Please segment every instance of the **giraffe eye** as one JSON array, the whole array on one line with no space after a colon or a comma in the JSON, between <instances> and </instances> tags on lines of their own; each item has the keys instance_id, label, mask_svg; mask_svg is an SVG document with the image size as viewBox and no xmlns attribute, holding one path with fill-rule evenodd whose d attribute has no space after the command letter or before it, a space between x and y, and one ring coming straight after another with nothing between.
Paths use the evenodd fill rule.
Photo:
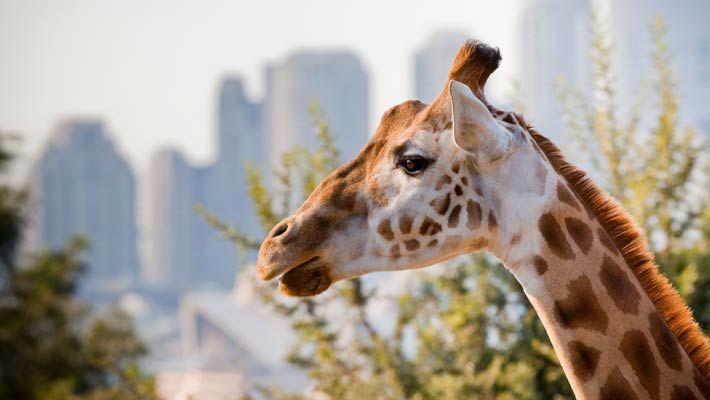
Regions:
<instances>
[{"instance_id":1,"label":"giraffe eye","mask_svg":"<svg viewBox=\"0 0 710 400\"><path fill-rule=\"evenodd\" d=\"M398 163L408 175L413 176L417 175L426 169L430 163L428 159L419 155L408 155L403 157Z\"/></svg>"}]
</instances>

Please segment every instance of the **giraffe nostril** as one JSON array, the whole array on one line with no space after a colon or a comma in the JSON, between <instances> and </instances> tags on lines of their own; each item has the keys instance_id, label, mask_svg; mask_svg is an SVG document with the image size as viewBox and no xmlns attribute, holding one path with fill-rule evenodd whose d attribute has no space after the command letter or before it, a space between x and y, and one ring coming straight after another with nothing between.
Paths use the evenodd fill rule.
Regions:
<instances>
[{"instance_id":1,"label":"giraffe nostril","mask_svg":"<svg viewBox=\"0 0 710 400\"><path fill-rule=\"evenodd\" d=\"M271 236L271 238L275 238L280 236L283 234L288 230L289 226L287 222L282 222L280 225L275 228Z\"/></svg>"}]
</instances>

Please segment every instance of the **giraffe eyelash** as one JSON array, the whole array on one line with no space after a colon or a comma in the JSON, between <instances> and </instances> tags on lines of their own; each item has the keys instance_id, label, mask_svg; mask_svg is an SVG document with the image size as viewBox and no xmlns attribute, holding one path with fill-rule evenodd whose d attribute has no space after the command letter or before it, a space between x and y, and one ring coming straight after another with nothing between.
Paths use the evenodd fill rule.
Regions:
<instances>
[{"instance_id":1,"label":"giraffe eyelash","mask_svg":"<svg viewBox=\"0 0 710 400\"><path fill-rule=\"evenodd\" d=\"M430 167L434 160L425 157L418 154L407 154L401 156L397 163L397 167L401 168L407 175L415 177L420 175L426 171Z\"/></svg>"}]
</instances>

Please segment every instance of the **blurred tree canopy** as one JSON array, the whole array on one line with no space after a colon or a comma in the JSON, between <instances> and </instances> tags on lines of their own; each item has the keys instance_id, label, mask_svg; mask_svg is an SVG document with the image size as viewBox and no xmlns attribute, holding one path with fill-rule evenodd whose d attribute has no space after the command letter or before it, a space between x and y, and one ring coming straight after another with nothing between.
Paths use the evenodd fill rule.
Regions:
<instances>
[{"instance_id":1,"label":"blurred tree canopy","mask_svg":"<svg viewBox=\"0 0 710 400\"><path fill-rule=\"evenodd\" d=\"M275 282L255 284L261 299L284 317L291 320L297 340L288 361L308 371L314 383L314 393L304 396L284 393L275 388L252 388L250 393L270 399L302 399L317 394L333 399L565 399L574 397L542 325L514 277L487 254L478 254L449 261L446 266L423 272L398 295L387 298L393 306L391 333L375 330L368 305L383 297L362 278L341 282L315 298L293 302L282 299ZM574 161L590 163L601 184L622 202L653 240L651 244L660 266L695 311L695 315L705 333L710 327L710 209L708 189L707 147L693 129L679 126L677 84L668 60L663 22L659 19L653 25L653 68L644 98L657 99L650 111L633 104L631 113L619 115L611 70L611 47L605 30L596 15L593 24L592 60L594 67L594 96L585 96L581 91L559 86L568 126L566 137L584 151L568 153ZM306 196L325 175L338 166L338 155L322 114L312 106L319 146L311 153L299 147L283 155L276 173L278 188L272 193L264 184L260 170L249 169L249 190L265 233L295 207L294 192ZM223 224L205 210L199 210L205 218L243 249L258 249L259 241ZM332 307L341 307L340 318L333 318ZM641 121L653 121L651 129L642 129Z\"/></svg>"},{"instance_id":2,"label":"blurred tree canopy","mask_svg":"<svg viewBox=\"0 0 710 400\"><path fill-rule=\"evenodd\" d=\"M579 89L573 90L563 83L558 86L565 112L570 149L581 149L569 154L577 161L588 163L607 191L621 202L647 234L658 264L686 300L706 335L710 330L710 186L710 150L708 140L691 127L682 126L678 118L680 103L677 80L669 59L665 24L660 16L653 21L650 28L653 44L650 58L653 68L642 80L636 101L627 108L619 106L612 73L612 47L602 21L595 15L592 50L594 90L591 96L584 96Z\"/></svg>"},{"instance_id":3,"label":"blurred tree canopy","mask_svg":"<svg viewBox=\"0 0 710 400\"><path fill-rule=\"evenodd\" d=\"M0 399L81 399L85 400L156 399L153 382L138 371L137 361L146 351L136 336L129 316L119 310L110 310L98 316L90 314L88 306L75 298L77 286L85 267L78 258L89 242L79 237L59 251L45 251L29 255L20 255L18 249L25 223L25 211L29 196L25 190L18 190L0 181ZM6 171L13 157L8 145L9 137L0 133L0 177Z\"/></svg>"}]
</instances>

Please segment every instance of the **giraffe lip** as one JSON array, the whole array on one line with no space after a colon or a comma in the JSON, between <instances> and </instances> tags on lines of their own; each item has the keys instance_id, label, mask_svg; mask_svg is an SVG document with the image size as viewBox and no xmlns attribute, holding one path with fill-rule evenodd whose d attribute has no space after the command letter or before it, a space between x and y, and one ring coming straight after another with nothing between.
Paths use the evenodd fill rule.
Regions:
<instances>
[{"instance_id":1,"label":"giraffe lip","mask_svg":"<svg viewBox=\"0 0 710 400\"><path fill-rule=\"evenodd\" d=\"M281 276L279 284L279 288L282 293L288 296L295 297L310 297L321 293L330 287L334 280L327 264L319 257L315 257L290 269Z\"/></svg>"},{"instance_id":2,"label":"giraffe lip","mask_svg":"<svg viewBox=\"0 0 710 400\"><path fill-rule=\"evenodd\" d=\"M316 261L321 257L317 256L316 256L311 258L306 261L296 265L288 267L289 268L284 269L280 276L279 280L281 280L288 274L300 268L304 268L308 266L310 264Z\"/></svg>"},{"instance_id":3,"label":"giraffe lip","mask_svg":"<svg viewBox=\"0 0 710 400\"><path fill-rule=\"evenodd\" d=\"M259 264L257 267L257 272L261 279L267 281L286 274L290 271L308 264L314 261L320 257L316 256L297 264L292 264L278 267L274 268L265 268L265 264Z\"/></svg>"}]
</instances>

